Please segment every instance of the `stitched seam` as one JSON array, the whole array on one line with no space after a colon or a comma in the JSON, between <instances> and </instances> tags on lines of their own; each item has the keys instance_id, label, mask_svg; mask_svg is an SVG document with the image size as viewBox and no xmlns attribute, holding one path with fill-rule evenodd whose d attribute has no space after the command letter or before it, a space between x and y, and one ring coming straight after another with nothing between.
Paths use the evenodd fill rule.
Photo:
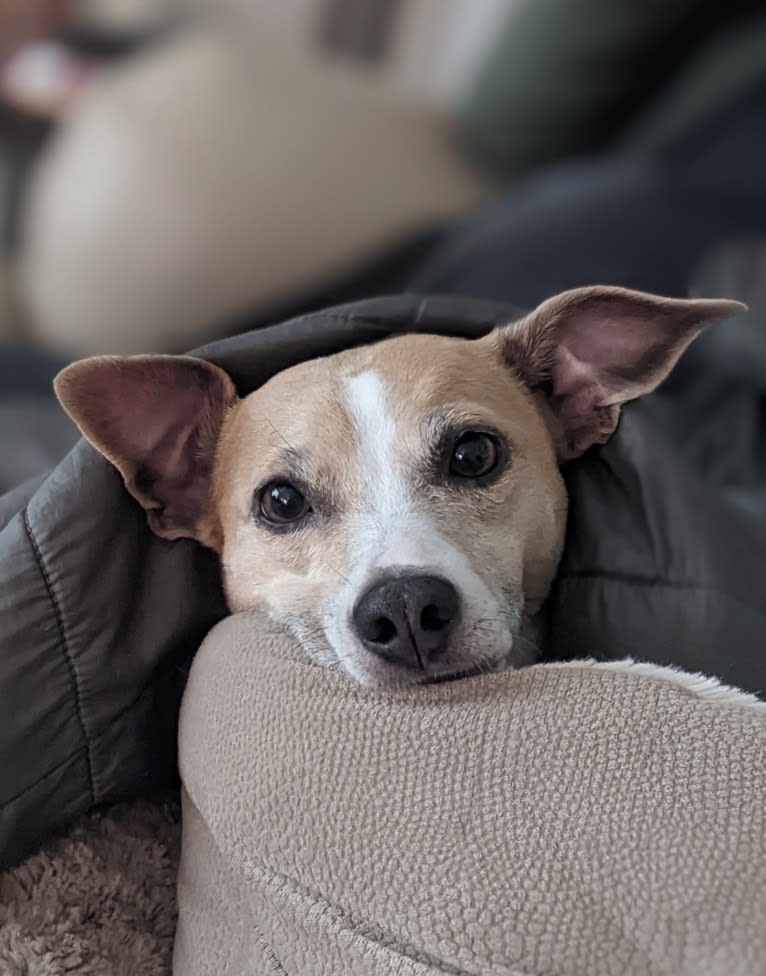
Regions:
<instances>
[{"instance_id":1,"label":"stitched seam","mask_svg":"<svg viewBox=\"0 0 766 976\"><path fill-rule=\"evenodd\" d=\"M249 857L243 865L245 878L261 882L281 897L296 900L311 909L319 909L320 914L331 928L350 933L373 950L382 950L449 976L479 976L474 973L434 956L430 953L400 940L376 924L355 917L330 901L322 894L306 886L292 877L273 870ZM221 857L228 863L228 859L222 850L220 844L203 818L211 839ZM513 970L508 976L524 976L524 974Z\"/></svg>"},{"instance_id":2,"label":"stitched seam","mask_svg":"<svg viewBox=\"0 0 766 976\"><path fill-rule=\"evenodd\" d=\"M32 530L27 505L22 512L23 524L53 610L58 632L62 653L69 670L74 696L76 718L81 732L84 744L90 803L95 804L95 796L90 739L87 734L82 707L81 688L74 659L68 646L61 608L57 598L39 546Z\"/></svg>"},{"instance_id":3,"label":"stitched seam","mask_svg":"<svg viewBox=\"0 0 766 976\"><path fill-rule=\"evenodd\" d=\"M27 793L33 790L51 776L67 765L77 760L81 754L87 752L87 748L84 744L74 752L48 770L37 779L20 790L19 792L0 803L0 813L8 808Z\"/></svg>"},{"instance_id":4,"label":"stitched seam","mask_svg":"<svg viewBox=\"0 0 766 976\"><path fill-rule=\"evenodd\" d=\"M321 916L331 928L349 933L361 942L360 951L383 951L449 976L479 976L477 973L458 967L400 940L374 924L355 918L319 894L308 889L288 876L261 869L252 863L247 866L253 874L260 875L260 880L279 897L295 900L311 909L318 909Z\"/></svg>"},{"instance_id":5,"label":"stitched seam","mask_svg":"<svg viewBox=\"0 0 766 976\"><path fill-rule=\"evenodd\" d=\"M26 786L15 795L0 803L0 812L7 806L16 801L28 791L33 789L63 766L77 757L83 752L89 753L91 748L90 744L85 744L52 767L31 783ZM100 738L109 732L113 725L134 709L148 693L152 691L151 686L145 686L138 695L111 717L102 728L98 730L94 736L94 744L97 744Z\"/></svg>"},{"instance_id":6,"label":"stitched seam","mask_svg":"<svg viewBox=\"0 0 766 976\"><path fill-rule=\"evenodd\" d=\"M632 573L608 570L580 570L562 572L557 579L561 582L587 582L595 580L605 580L632 585L651 587L662 587L670 589L705 592L721 596L732 602L758 613L763 613L763 608L752 604L747 601L735 596L721 587L691 580L671 580L658 577L650 577Z\"/></svg>"},{"instance_id":7,"label":"stitched seam","mask_svg":"<svg viewBox=\"0 0 766 976\"><path fill-rule=\"evenodd\" d=\"M453 965L413 946L402 942L386 932L377 924L358 919L330 901L321 893L303 884L291 876L273 870L260 860L250 857L241 866L245 882L255 881L264 884L279 896L297 900L310 908L318 908L322 917L326 918L330 926L350 933L372 949L382 950L430 968L447 976L478 976L480 975ZM230 861L205 817L189 793L189 799L199 816L219 857L230 866ZM513 970L508 976L527 976L524 972ZM261 931L256 928L258 935L263 938Z\"/></svg>"},{"instance_id":8,"label":"stitched seam","mask_svg":"<svg viewBox=\"0 0 766 976\"><path fill-rule=\"evenodd\" d=\"M254 926L256 934L256 941L267 956L274 970L278 974L284 974L284 976L288 976L287 971L282 965L273 948L262 933L258 926Z\"/></svg>"}]
</instances>

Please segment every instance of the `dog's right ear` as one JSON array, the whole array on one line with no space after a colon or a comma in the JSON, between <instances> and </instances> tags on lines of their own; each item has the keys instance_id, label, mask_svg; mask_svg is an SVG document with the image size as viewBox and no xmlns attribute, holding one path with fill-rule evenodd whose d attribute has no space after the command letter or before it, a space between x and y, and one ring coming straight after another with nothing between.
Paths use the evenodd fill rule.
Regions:
<instances>
[{"instance_id":1,"label":"dog's right ear","mask_svg":"<svg viewBox=\"0 0 766 976\"><path fill-rule=\"evenodd\" d=\"M491 342L504 362L531 392L544 395L553 421L551 428L560 462L575 458L592 445L605 443L616 429L622 405L655 389L671 370L681 355L706 323L728 317L746 308L739 302L720 299L673 299L611 286L589 286L566 291L545 301L524 318L497 329L481 340Z\"/></svg>"},{"instance_id":2,"label":"dog's right ear","mask_svg":"<svg viewBox=\"0 0 766 976\"><path fill-rule=\"evenodd\" d=\"M194 538L213 549L220 546L220 531L211 508L211 484L217 441L225 415L238 398L233 382L223 370L203 360L189 357L152 355L131 357L96 357L76 362L63 370L54 380L54 389L62 405L87 440L121 472L127 489L146 510L149 524L154 532L165 539Z\"/></svg>"}]
</instances>

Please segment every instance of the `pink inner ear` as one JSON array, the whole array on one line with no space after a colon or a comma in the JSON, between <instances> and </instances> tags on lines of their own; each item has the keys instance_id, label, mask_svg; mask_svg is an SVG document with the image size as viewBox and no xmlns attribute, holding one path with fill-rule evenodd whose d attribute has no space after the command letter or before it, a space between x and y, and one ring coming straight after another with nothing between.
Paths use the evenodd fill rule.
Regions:
<instances>
[{"instance_id":1,"label":"pink inner ear","mask_svg":"<svg viewBox=\"0 0 766 976\"><path fill-rule=\"evenodd\" d=\"M637 310L631 309L621 317L606 316L603 309L590 309L572 313L558 325L558 342L555 348L551 376L552 395L551 404L564 432L565 443L560 451L563 460L578 456L594 444L604 444L617 428L621 405L654 387L671 367L686 344L688 329L659 324Z\"/></svg>"},{"instance_id":2,"label":"pink inner ear","mask_svg":"<svg viewBox=\"0 0 766 976\"><path fill-rule=\"evenodd\" d=\"M123 412L120 421L123 454L132 467L142 467L163 481L178 482L187 477L194 462L194 442L210 408L207 391L199 384L189 385L185 377L186 382L166 385L156 381L147 384L140 390L128 391L121 405L114 405Z\"/></svg>"},{"instance_id":3,"label":"pink inner ear","mask_svg":"<svg viewBox=\"0 0 766 976\"><path fill-rule=\"evenodd\" d=\"M552 375L552 388L551 405L564 433L565 441L559 448L560 460L567 460L577 456L596 443L605 443L615 430L619 419L619 402L610 402L610 391L603 381L603 375L590 363L581 361L564 346L559 346L556 351Z\"/></svg>"},{"instance_id":4,"label":"pink inner ear","mask_svg":"<svg viewBox=\"0 0 766 976\"><path fill-rule=\"evenodd\" d=\"M164 538L196 537L210 545L206 525L210 511L210 477L214 462L216 439L226 411L237 397L232 381L222 370L204 361L186 357L150 356L121 359L104 357L73 364L55 382L60 400L89 441L119 469L130 492L146 508L151 527Z\"/></svg>"},{"instance_id":5,"label":"pink inner ear","mask_svg":"<svg viewBox=\"0 0 766 976\"><path fill-rule=\"evenodd\" d=\"M684 324L653 321L651 317L632 311L620 317L608 317L595 311L574 314L559 325L552 379L554 391L560 395L572 395L585 386L593 386L597 402L603 404L620 403L651 389L667 374L683 349L697 331Z\"/></svg>"},{"instance_id":6,"label":"pink inner ear","mask_svg":"<svg viewBox=\"0 0 766 976\"><path fill-rule=\"evenodd\" d=\"M222 384L220 375L205 364L179 360L167 359L151 363L137 387L127 382L121 420L126 484L148 509L156 509L149 518L154 530L168 538L198 535L209 506L209 484L214 462L215 444L231 385Z\"/></svg>"},{"instance_id":7,"label":"pink inner ear","mask_svg":"<svg viewBox=\"0 0 766 976\"><path fill-rule=\"evenodd\" d=\"M544 302L528 319L508 332L512 357L521 358L521 374L530 376L532 383L539 366L530 371L529 363L538 361L537 349L543 349L547 363L551 407L560 424L564 442L559 448L562 460L577 456L594 443L604 443L617 427L621 404L656 389L706 321L724 317L741 308L736 302L668 299L604 285L570 291Z\"/></svg>"}]
</instances>

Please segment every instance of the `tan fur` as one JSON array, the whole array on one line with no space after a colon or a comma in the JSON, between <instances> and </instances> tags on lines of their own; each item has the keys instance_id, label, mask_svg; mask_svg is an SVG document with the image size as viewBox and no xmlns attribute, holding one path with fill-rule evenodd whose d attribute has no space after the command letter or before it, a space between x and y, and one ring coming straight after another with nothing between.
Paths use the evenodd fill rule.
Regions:
<instances>
[{"instance_id":1,"label":"tan fur","mask_svg":"<svg viewBox=\"0 0 766 976\"><path fill-rule=\"evenodd\" d=\"M422 418L447 406L468 425L491 426L506 434L513 446L513 457L505 475L489 488L459 495L447 488L432 488L426 503L443 533L466 554L474 570L496 591L500 583L517 583L526 593L528 610L535 611L546 594L560 558L566 514L566 496L550 434L533 399L503 366L490 339L477 342L414 334L294 367L281 373L239 403L230 414L220 438L213 495L225 538L222 556L227 596L233 609L289 607L311 615L347 569L349 544L348 517L365 510L372 500L364 496L354 462L356 435L336 394L345 380L369 369L378 372L390 391L397 429L403 433L402 452L416 461L422 453ZM326 524L284 535L265 532L251 518L252 493L265 476L278 473L273 461L286 446L311 460L338 513Z\"/></svg>"}]
</instances>

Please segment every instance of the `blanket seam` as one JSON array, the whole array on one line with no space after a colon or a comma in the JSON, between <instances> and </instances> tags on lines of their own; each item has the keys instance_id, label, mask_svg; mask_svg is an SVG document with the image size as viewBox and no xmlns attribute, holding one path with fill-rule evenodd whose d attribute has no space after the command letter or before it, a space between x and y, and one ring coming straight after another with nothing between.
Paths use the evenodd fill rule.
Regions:
<instances>
[{"instance_id":1,"label":"blanket seam","mask_svg":"<svg viewBox=\"0 0 766 976\"><path fill-rule=\"evenodd\" d=\"M47 595L54 613L62 654L69 672L74 693L75 715L83 738L90 804L96 803L94 785L90 739L88 735L83 712L80 680L73 655L68 643L61 607L57 597L39 545L34 534L29 517L28 505L24 507L22 514L23 525L44 584Z\"/></svg>"},{"instance_id":2,"label":"blanket seam","mask_svg":"<svg viewBox=\"0 0 766 976\"><path fill-rule=\"evenodd\" d=\"M734 595L725 589L717 585L693 580L673 580L660 577L652 577L634 573L609 570L573 570L560 573L557 582L585 582L593 580L602 580L640 586L653 587L661 587L680 590L695 590L718 595L749 609L761 612L762 608L755 606L749 602Z\"/></svg>"},{"instance_id":3,"label":"blanket seam","mask_svg":"<svg viewBox=\"0 0 766 976\"><path fill-rule=\"evenodd\" d=\"M0 811L43 782L46 778L54 773L68 762L83 753L89 753L90 749L88 742L86 742L48 770L13 796L0 802ZM137 696L113 715L109 719L105 724L94 733L91 745L98 744L99 739L104 735L120 720L138 706L145 695L153 690L152 686L147 684L141 690ZM91 806L95 805L95 800L93 800Z\"/></svg>"},{"instance_id":4,"label":"blanket seam","mask_svg":"<svg viewBox=\"0 0 766 976\"><path fill-rule=\"evenodd\" d=\"M63 767L75 760L83 753L87 753L87 746L84 744L64 759L57 763L34 781L26 786L10 797L4 800L0 804L0 812L4 811L27 793L39 786L49 777L56 773Z\"/></svg>"}]
</instances>

